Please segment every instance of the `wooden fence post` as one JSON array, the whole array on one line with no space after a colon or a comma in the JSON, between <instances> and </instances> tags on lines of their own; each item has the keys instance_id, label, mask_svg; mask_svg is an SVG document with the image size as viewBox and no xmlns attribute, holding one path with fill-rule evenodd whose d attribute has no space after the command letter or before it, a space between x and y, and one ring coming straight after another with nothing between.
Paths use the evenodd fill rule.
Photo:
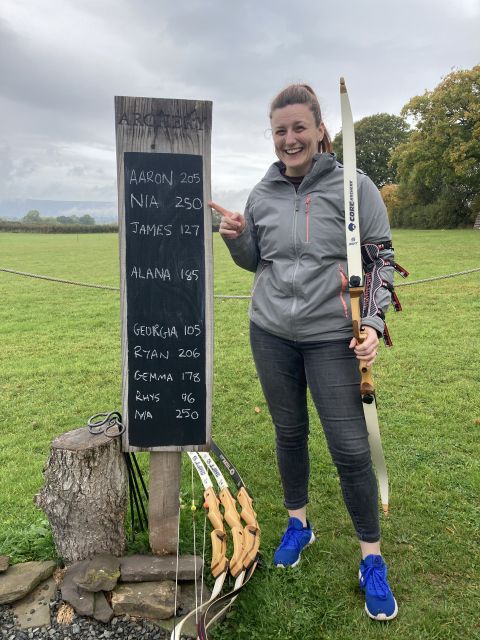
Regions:
<instances>
[{"instance_id":1,"label":"wooden fence post","mask_svg":"<svg viewBox=\"0 0 480 640\"><path fill-rule=\"evenodd\" d=\"M211 102L127 97L115 97L121 283L122 378L124 435L122 448L129 451L150 451L149 523L150 545L155 554L176 552L181 459L181 450L206 450L210 441L212 389L213 333L212 240L211 217L206 203L210 196Z\"/></svg>"}]
</instances>

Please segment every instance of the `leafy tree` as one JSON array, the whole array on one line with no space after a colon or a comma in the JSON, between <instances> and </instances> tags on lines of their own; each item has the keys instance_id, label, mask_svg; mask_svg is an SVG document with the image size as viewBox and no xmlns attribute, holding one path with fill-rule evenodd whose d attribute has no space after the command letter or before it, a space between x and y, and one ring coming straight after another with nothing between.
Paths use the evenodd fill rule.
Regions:
<instances>
[{"instance_id":1,"label":"leafy tree","mask_svg":"<svg viewBox=\"0 0 480 640\"><path fill-rule=\"evenodd\" d=\"M396 165L389 163L392 152L398 145L407 142L409 135L409 126L403 117L381 113L361 119L355 123L355 130L357 167L365 172L379 188L386 184L395 183L397 179ZM333 146L340 162L343 162L343 148L342 133L340 132L334 137Z\"/></svg>"},{"instance_id":2,"label":"leafy tree","mask_svg":"<svg viewBox=\"0 0 480 640\"><path fill-rule=\"evenodd\" d=\"M78 224L78 218L75 216L57 216L56 221L60 224L64 224L69 225L74 224Z\"/></svg>"},{"instance_id":3,"label":"leafy tree","mask_svg":"<svg viewBox=\"0 0 480 640\"><path fill-rule=\"evenodd\" d=\"M96 223L94 218L88 214L86 214L78 218L78 220L79 224L86 225L95 225Z\"/></svg>"},{"instance_id":4,"label":"leafy tree","mask_svg":"<svg viewBox=\"0 0 480 640\"><path fill-rule=\"evenodd\" d=\"M480 209L480 64L469 70L456 70L447 75L435 89L413 98L402 108L402 115L414 120L416 127L406 143L399 146L392 155L392 162L396 164L399 178L398 203L394 208L393 223L399 226L441 227L454 227L471 223Z\"/></svg>"},{"instance_id":5,"label":"leafy tree","mask_svg":"<svg viewBox=\"0 0 480 640\"><path fill-rule=\"evenodd\" d=\"M37 224L42 222L41 215L40 217L40 212L37 210L31 210L22 218L22 222L26 224Z\"/></svg>"},{"instance_id":6,"label":"leafy tree","mask_svg":"<svg viewBox=\"0 0 480 640\"><path fill-rule=\"evenodd\" d=\"M380 190L381 195L387 209L388 215L390 220L392 219L394 207L398 204L398 185L394 184L385 184Z\"/></svg>"}]
</instances>

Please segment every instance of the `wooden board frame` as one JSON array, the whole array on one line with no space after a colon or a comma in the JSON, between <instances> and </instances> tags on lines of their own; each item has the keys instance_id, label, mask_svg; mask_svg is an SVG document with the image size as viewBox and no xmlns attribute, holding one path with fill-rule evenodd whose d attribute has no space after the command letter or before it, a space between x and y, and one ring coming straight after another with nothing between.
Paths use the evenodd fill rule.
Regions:
<instances>
[{"instance_id":1,"label":"wooden board frame","mask_svg":"<svg viewBox=\"0 0 480 640\"><path fill-rule=\"evenodd\" d=\"M213 381L213 284L212 225L207 203L211 198L211 137L212 103L208 101L185 100L116 96L115 101L115 114L119 227L120 263L122 367L122 414L126 429L122 441L123 451L160 451L164 452L208 450L211 437L211 416ZM126 279L125 268L126 253L124 159L124 152L191 154L202 156L205 254L205 336L206 438L205 444L141 447L129 445L128 404L128 352Z\"/></svg>"}]
</instances>

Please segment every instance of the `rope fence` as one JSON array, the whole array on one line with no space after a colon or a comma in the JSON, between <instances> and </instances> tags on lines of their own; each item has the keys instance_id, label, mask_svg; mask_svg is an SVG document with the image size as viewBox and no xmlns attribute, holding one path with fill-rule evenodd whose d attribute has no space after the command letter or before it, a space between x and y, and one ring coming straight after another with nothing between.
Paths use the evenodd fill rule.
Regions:
<instances>
[{"instance_id":1,"label":"rope fence","mask_svg":"<svg viewBox=\"0 0 480 640\"><path fill-rule=\"evenodd\" d=\"M59 283L90 288L100 289L112 291L120 291L119 287L74 281L21 271L0 267L1 272ZM401 282L396 284L394 288L405 286L411 286L425 283L438 281L466 275L480 271L480 267L452 273L421 279L409 282ZM233 295L215 294L213 298L224 299L250 299L251 295Z\"/></svg>"}]
</instances>

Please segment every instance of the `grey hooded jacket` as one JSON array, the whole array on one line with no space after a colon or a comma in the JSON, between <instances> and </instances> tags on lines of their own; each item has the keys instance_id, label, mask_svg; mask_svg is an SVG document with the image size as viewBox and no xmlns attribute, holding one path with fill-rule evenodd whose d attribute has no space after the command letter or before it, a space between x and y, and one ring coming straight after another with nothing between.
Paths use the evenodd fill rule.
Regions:
<instances>
[{"instance_id":1,"label":"grey hooded jacket","mask_svg":"<svg viewBox=\"0 0 480 640\"><path fill-rule=\"evenodd\" d=\"M246 206L245 215L246 227L238 238L225 241L234 261L241 267L255 273L249 316L256 325L273 334L295 341L314 341L346 338L352 335L351 313L347 282L347 264L344 213L343 169L333 154L321 153L314 155L314 164L296 192L294 186L280 173L280 163L274 163L250 194ZM364 173L359 171L357 177L359 201L359 219L362 244L376 244L391 240L390 231L386 210L378 189ZM380 250L381 280L393 283L393 253L391 249ZM372 291L376 299L368 307L385 312L392 298L389 290L381 286ZM364 316L362 324L374 327L379 333L383 333L384 321L379 315Z\"/></svg>"}]
</instances>

